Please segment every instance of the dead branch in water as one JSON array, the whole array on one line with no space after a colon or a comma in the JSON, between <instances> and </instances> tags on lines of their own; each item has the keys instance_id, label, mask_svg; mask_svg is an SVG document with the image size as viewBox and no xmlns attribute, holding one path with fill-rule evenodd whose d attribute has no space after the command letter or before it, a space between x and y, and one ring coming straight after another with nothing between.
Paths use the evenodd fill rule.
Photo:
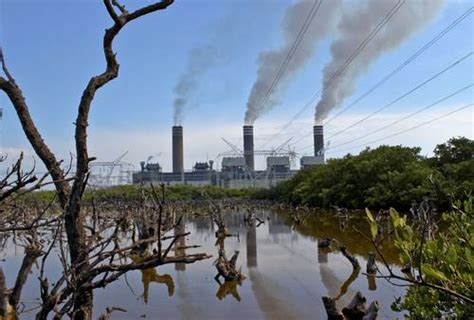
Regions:
<instances>
[{"instance_id":1,"label":"dead branch in water","mask_svg":"<svg viewBox=\"0 0 474 320\"><path fill-rule=\"evenodd\" d=\"M349 303L349 304L340 310L336 307L336 299L328 297L322 297L323 303L329 320L357 320L361 319L366 320L373 320L377 319L379 307L378 302L374 301L367 308L366 298L358 291Z\"/></svg>"}]
</instances>

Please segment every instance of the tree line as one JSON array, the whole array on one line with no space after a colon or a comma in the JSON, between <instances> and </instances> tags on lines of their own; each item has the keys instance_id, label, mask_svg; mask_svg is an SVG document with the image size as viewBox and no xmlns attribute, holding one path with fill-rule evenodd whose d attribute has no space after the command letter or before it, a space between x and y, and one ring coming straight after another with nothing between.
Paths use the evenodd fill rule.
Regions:
<instances>
[{"instance_id":1,"label":"tree line","mask_svg":"<svg viewBox=\"0 0 474 320\"><path fill-rule=\"evenodd\" d=\"M314 167L302 170L291 179L281 183L269 190L260 190L254 195L259 198L270 199L297 205L326 208L334 206L350 208L381 208L394 207L400 210L407 210L414 204L427 199L433 202L439 209L447 209L454 200L466 200L474 191L474 141L464 137L454 137L444 143L437 145L431 158L420 155L421 148L417 147L391 146L383 145L373 149L367 148L357 155L348 154L341 158L328 160L326 165Z\"/></svg>"}]
</instances>

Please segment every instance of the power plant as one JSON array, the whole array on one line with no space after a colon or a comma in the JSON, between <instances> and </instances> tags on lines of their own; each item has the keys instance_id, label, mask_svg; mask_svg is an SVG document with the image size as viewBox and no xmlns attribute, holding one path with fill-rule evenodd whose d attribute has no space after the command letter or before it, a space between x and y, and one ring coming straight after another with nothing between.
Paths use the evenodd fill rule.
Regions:
<instances>
[{"instance_id":1,"label":"power plant","mask_svg":"<svg viewBox=\"0 0 474 320\"><path fill-rule=\"evenodd\" d=\"M229 145L232 150L219 155L222 159L220 172L214 168L214 161L196 162L191 171L184 171L184 132L182 126L172 126L172 172L163 172L160 163L141 162L141 171L132 173L132 180L134 184L162 183L168 185L186 184L191 185L212 185L227 188L240 188L255 187L266 188L271 187L294 176L299 170L291 170L291 160L296 156L294 152L283 150L283 145L273 150L254 150L254 127L250 125L243 125L243 150L224 139L225 143ZM314 156L303 156L300 160L301 169L312 166L324 164L324 141L323 126L317 125L313 126ZM266 160L266 170L255 170L255 156L264 156Z\"/></svg>"}]
</instances>

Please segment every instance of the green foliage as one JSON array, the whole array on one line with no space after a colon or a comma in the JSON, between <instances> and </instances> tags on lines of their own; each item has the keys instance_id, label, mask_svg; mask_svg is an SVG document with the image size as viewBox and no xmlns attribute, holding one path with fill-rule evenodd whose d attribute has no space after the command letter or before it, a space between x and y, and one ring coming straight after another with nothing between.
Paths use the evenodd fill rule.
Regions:
<instances>
[{"instance_id":1,"label":"green foliage","mask_svg":"<svg viewBox=\"0 0 474 320\"><path fill-rule=\"evenodd\" d=\"M348 155L343 158L328 160L327 164L302 171L289 181L282 183L275 188L275 197L282 201L319 207L327 207L331 205L337 205L352 208L397 206L405 209L414 201L418 201L434 192L427 177L436 176L436 171L430 168L427 164L419 155L419 148L381 146L374 150L366 149L356 156Z\"/></svg>"},{"instance_id":2,"label":"green foliage","mask_svg":"<svg viewBox=\"0 0 474 320\"><path fill-rule=\"evenodd\" d=\"M439 192L440 198L445 204L449 204L454 199L465 199L470 195L474 194L474 141L463 137L451 138L447 143L437 145L434 151L434 157L426 160L428 163L442 174L444 180L436 180Z\"/></svg>"},{"instance_id":3,"label":"green foliage","mask_svg":"<svg viewBox=\"0 0 474 320\"><path fill-rule=\"evenodd\" d=\"M474 152L474 141L464 137L456 137L452 138L445 143L437 145L434 151L434 158L438 165L451 164L455 164L470 160L472 159Z\"/></svg>"},{"instance_id":4,"label":"green foliage","mask_svg":"<svg viewBox=\"0 0 474 320\"><path fill-rule=\"evenodd\" d=\"M178 185L174 186L167 186L165 189L166 200L175 201L196 200L234 198L247 198L262 191L255 189L226 189L214 186L203 186ZM143 189L149 192L150 186L141 187L136 185L126 185L122 186L117 186L109 188L93 190L87 190L84 195L83 200L87 202L92 200L92 198L99 199L131 201L140 201ZM54 199L55 191L42 191L40 192L34 192L27 195L23 201L37 201L47 203ZM156 186L155 187L158 191L160 188Z\"/></svg>"},{"instance_id":5,"label":"green foliage","mask_svg":"<svg viewBox=\"0 0 474 320\"><path fill-rule=\"evenodd\" d=\"M165 187L165 196L167 200L173 201L196 200L216 199L233 198L247 198L255 190L249 189L226 189L214 186L201 186L179 185ZM141 196L142 188L149 189L149 186L142 187L133 185L127 185L91 191L87 191L84 196L84 200L89 200L92 196L96 197L101 197L109 199L139 200ZM154 188L159 189L159 186Z\"/></svg>"},{"instance_id":6,"label":"green foliage","mask_svg":"<svg viewBox=\"0 0 474 320\"><path fill-rule=\"evenodd\" d=\"M377 223L372 214L368 208L366 208L366 214L368 218L369 222L371 235L374 240L375 240L378 232L378 227Z\"/></svg>"},{"instance_id":7,"label":"green foliage","mask_svg":"<svg viewBox=\"0 0 474 320\"><path fill-rule=\"evenodd\" d=\"M409 288L405 297L399 299L392 305L393 309L400 311L404 310L409 311L410 318L421 319L429 319L446 315L450 315L460 319L473 317L474 310L472 305L450 293L446 291L449 290L474 300L474 260L473 256L474 240L474 214L471 197L463 203L456 202L456 210L442 215L443 222L447 225L447 229L436 234L434 239L423 239L423 235L419 232L422 226L418 226L417 232L410 226L406 224L406 217L400 217L396 211L391 208L391 217L396 236L395 244L400 252L400 259L403 264L411 263L414 271L421 270L421 279L414 277L418 283ZM422 284L431 284L448 289L444 291L426 286Z\"/></svg>"},{"instance_id":8,"label":"green foliage","mask_svg":"<svg viewBox=\"0 0 474 320\"><path fill-rule=\"evenodd\" d=\"M381 146L373 150L368 148L356 156L348 155L342 158L328 160L326 165L314 167L301 171L291 179L280 184L265 193L260 193L259 197L286 202L298 205L303 204L316 207L327 207L335 205L351 208L373 207L377 208L393 206L404 210L408 209L413 202L419 202L425 198L436 199L437 205L441 208L447 208L453 199L466 199L474 190L474 161L471 155L472 141L465 138L454 138L442 145L438 145L435 151L435 158L427 159L419 156L420 148L413 148L398 146Z\"/></svg>"}]
</instances>

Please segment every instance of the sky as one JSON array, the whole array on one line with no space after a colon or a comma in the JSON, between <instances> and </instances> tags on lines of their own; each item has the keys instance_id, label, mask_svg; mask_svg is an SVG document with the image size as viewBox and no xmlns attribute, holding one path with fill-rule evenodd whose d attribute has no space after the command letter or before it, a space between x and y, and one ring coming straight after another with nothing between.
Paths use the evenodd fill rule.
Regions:
<instances>
[{"instance_id":1,"label":"sky","mask_svg":"<svg viewBox=\"0 0 474 320\"><path fill-rule=\"evenodd\" d=\"M230 150L221 137L241 147L241 136L247 100L256 75L260 52L279 48L283 42L282 21L286 9L295 2L291 0L178 0L167 9L147 16L126 26L115 40L114 47L120 66L119 77L100 90L94 99L89 122L90 155L101 161L112 161L128 151L124 159L139 168L139 161L150 158L161 163L165 171L171 169L171 127L173 123L173 104L176 98L175 89L197 48L208 47L212 49L213 63L196 77L193 90L183 111L185 169L189 170L196 161L216 160L219 165L221 153ZM21 88L40 132L59 158L68 160L74 151L74 122L81 93L90 77L103 71L105 64L101 47L104 30L113 24L100 0L0 0L0 42L8 68ZM449 65L474 50L474 12L448 33L421 56L358 104L325 126L327 158L338 157L382 144L397 144L422 147L422 155L431 155L435 146L454 136L466 136L473 139L473 107L442 117L448 113L474 101L474 91L472 86L453 97L373 135L350 144L345 143L400 119L474 82L474 57L469 57L425 86L359 125L330 138L334 134L390 102ZM290 138L291 147L299 156L312 154L312 137L306 135L312 130L314 111L318 98L310 100L321 87L324 66L330 61L330 46L337 34L329 34L317 46L307 64L293 76L285 89L276 91L279 103L255 122L255 145L267 149L275 148ZM355 92L328 117L334 115L369 89L473 5L472 1L446 0L437 16L395 49L385 53L374 62L356 83ZM3 117L0 121L0 152L8 155L8 160L0 165L0 171L4 172L21 151L25 151L27 167L37 160L22 131L13 108L6 95L0 91L0 106L3 110ZM440 116L439 120L389 138L384 138ZM130 11L139 4L149 4L152 0L134 1L122 1ZM306 105L305 111L284 130L280 129ZM343 5L356 6L363 2L345 0ZM264 168L264 158L257 159L256 168Z\"/></svg>"}]
</instances>

